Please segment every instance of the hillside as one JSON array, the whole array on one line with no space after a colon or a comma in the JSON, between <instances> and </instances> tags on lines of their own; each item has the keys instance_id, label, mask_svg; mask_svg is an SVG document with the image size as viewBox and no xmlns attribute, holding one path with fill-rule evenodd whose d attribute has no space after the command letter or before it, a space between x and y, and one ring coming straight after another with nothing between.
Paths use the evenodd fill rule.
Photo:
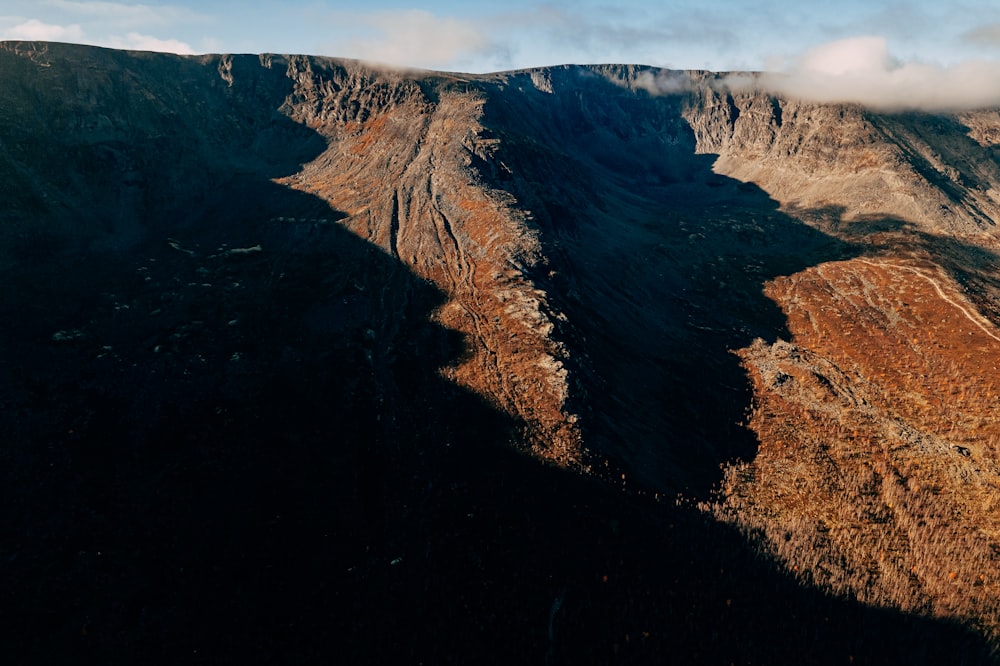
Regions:
<instances>
[{"instance_id":1,"label":"hillside","mask_svg":"<svg viewBox=\"0 0 1000 666\"><path fill-rule=\"evenodd\" d=\"M698 663L985 663L1000 649L1000 411L1000 280L996 220L1000 219L1000 111L892 114L778 98L722 75L627 66L570 66L483 75L388 71L350 60L276 55L183 57L58 44L0 42L0 309L0 483L3 634L16 663L229 662L659 663L667 655Z\"/></svg>"}]
</instances>

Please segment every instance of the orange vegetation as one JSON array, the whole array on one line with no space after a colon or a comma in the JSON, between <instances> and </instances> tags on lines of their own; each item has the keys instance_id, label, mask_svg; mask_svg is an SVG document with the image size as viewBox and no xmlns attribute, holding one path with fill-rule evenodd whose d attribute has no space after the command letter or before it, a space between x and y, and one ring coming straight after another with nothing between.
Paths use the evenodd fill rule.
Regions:
<instances>
[{"instance_id":1,"label":"orange vegetation","mask_svg":"<svg viewBox=\"0 0 1000 666\"><path fill-rule=\"evenodd\" d=\"M958 285L932 263L858 259L821 265L769 283L765 293L783 308L793 340L769 345L760 340L740 352L757 396L750 423L761 442L756 460L728 469L721 515L760 537L762 545L804 578L840 593L850 591L867 602L919 612L963 618L997 637L1000 633L1000 436L1000 332L965 299Z\"/></svg>"},{"instance_id":2,"label":"orange vegetation","mask_svg":"<svg viewBox=\"0 0 1000 666\"><path fill-rule=\"evenodd\" d=\"M539 456L569 466L580 464L579 434L575 416L565 412L567 392L562 346L552 339L546 297L525 274L538 254L535 239L505 193L488 190L468 168L470 151L477 148L481 102L458 95L443 95L431 112L418 104L380 109L363 121L329 122L321 131L331 139L327 151L297 174L280 182L323 198L331 207L348 215L341 224L360 237L381 247L420 277L434 283L448 298L435 314L437 322L464 335L467 352L455 366L441 369L442 376L479 394L524 425L524 435L529 447Z\"/></svg>"}]
</instances>

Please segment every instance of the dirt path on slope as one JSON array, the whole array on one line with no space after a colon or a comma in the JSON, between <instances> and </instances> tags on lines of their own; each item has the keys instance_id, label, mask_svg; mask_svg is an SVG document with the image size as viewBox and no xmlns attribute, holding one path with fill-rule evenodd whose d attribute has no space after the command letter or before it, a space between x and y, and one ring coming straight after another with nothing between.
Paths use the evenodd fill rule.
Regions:
<instances>
[{"instance_id":1,"label":"dirt path on slope","mask_svg":"<svg viewBox=\"0 0 1000 666\"><path fill-rule=\"evenodd\" d=\"M912 267L889 263L878 263L863 259L857 259L858 262L877 268L882 268L891 267L908 271L922 278L927 281L933 286L939 297L961 311L965 317L979 328L987 335L1000 343L1000 337L993 333L988 326L983 323L982 317L970 311L960 303L954 300L947 295L941 286L939 282L932 277L927 275Z\"/></svg>"}]
</instances>

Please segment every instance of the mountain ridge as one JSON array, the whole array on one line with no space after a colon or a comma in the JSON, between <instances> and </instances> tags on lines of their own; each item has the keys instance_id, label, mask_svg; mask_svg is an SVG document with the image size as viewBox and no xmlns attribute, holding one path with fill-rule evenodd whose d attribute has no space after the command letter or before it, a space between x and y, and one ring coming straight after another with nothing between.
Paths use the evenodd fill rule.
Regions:
<instances>
[{"instance_id":1,"label":"mountain ridge","mask_svg":"<svg viewBox=\"0 0 1000 666\"><path fill-rule=\"evenodd\" d=\"M655 503L682 493L702 502L690 509L728 524L805 585L915 614L959 618L994 642L997 571L995 386L975 372L994 363L1000 280L996 278L1000 116L996 112L876 114L857 105L814 104L723 85L728 75L623 65L563 66L479 75L383 70L356 61L291 55L167 56L61 45L0 43L0 76L15 83L0 91L0 179L5 199L0 244L5 312L22 324L4 334L4 401L18 417L4 421L16 464L33 459L29 443L49 439L78 503L97 516L140 495L120 478L106 476L102 438L112 438L114 455L140 457L121 473L160 478L139 451L156 446L171 409L190 410L220 437L253 412L254 394L268 395L302 418L315 399L293 379L300 372L331 401L354 395L334 410L355 445L370 435L377 445L356 455L361 477L338 471L339 483L377 507L397 496L401 506L447 506L432 488L452 446L477 439L476 421L492 424L482 438ZM387 506L370 512L386 542L422 543ZM323 429L289 426L296 442L321 442ZM19 471L9 471L8 485L38 500ZM46 514L50 539L65 529L53 510ZM210 468L211 446L187 432ZM65 405L42 397L54 381ZM97 489L104 481L119 489L110 501ZM70 266L93 280L65 281ZM80 382L57 380L63 363ZM284 439L277 415L265 431ZM436 525L432 509L419 509L420 520ZM456 404L471 416L450 423ZM275 377L288 399L266 388Z\"/></svg>"}]
</instances>

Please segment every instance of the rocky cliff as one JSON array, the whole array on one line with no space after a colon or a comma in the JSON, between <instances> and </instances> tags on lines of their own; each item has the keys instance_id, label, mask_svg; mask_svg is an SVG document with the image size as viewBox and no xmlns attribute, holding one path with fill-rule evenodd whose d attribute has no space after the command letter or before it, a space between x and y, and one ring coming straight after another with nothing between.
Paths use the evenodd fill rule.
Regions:
<instances>
[{"instance_id":1,"label":"rocky cliff","mask_svg":"<svg viewBox=\"0 0 1000 666\"><path fill-rule=\"evenodd\" d=\"M0 312L0 392L5 524L0 554L10 583L3 617L19 658L127 660L140 654L292 662L322 658L553 663L651 661L671 652L695 661L985 661L998 644L1000 424L996 401L1000 353L998 253L1000 113L878 115L858 106L819 105L771 96L749 78L628 66L561 67L483 75L389 71L349 60L277 55L180 57L41 43L0 43Z\"/></svg>"}]
</instances>

